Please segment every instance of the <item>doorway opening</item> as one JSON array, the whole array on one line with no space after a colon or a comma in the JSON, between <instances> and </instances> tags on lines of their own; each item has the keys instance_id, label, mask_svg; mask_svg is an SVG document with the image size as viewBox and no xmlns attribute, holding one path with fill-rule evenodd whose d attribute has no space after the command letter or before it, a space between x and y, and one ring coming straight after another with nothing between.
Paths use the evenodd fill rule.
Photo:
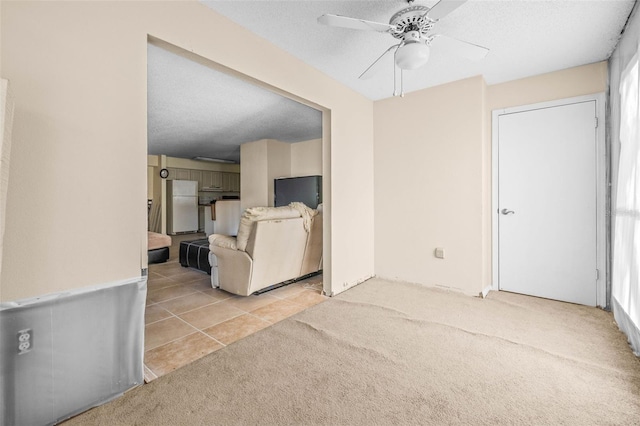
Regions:
<instances>
[{"instance_id":1,"label":"doorway opening","mask_svg":"<svg viewBox=\"0 0 640 426\"><path fill-rule=\"evenodd\" d=\"M247 208L274 206L274 179L307 176L321 176L325 190L322 196L324 206L330 204L329 159L330 111L161 40L148 37L148 168L149 230L172 237L168 261L150 265L145 326L145 380L151 380L326 299L325 294L331 294L328 269L320 264L320 275L308 274L301 280L259 295L240 296L212 287L211 257L200 252L208 249L208 236L212 234L237 235L241 212ZM186 228L177 228L175 216L184 213L175 209L175 185L181 181L190 182L197 211ZM330 234L330 215L325 213L321 217L320 236ZM328 254L329 245L326 236L320 244L321 251Z\"/></svg>"}]
</instances>

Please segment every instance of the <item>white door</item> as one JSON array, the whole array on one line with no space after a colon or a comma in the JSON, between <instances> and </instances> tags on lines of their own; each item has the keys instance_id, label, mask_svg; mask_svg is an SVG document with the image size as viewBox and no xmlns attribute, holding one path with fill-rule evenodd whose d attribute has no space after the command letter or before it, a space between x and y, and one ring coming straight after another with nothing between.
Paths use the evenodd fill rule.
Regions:
<instances>
[{"instance_id":1,"label":"white door","mask_svg":"<svg viewBox=\"0 0 640 426\"><path fill-rule=\"evenodd\" d=\"M503 290L592 306L596 305L597 280L596 235L597 230L596 191L596 110L595 100L501 115L498 120L498 163L499 289Z\"/></svg>"}]
</instances>

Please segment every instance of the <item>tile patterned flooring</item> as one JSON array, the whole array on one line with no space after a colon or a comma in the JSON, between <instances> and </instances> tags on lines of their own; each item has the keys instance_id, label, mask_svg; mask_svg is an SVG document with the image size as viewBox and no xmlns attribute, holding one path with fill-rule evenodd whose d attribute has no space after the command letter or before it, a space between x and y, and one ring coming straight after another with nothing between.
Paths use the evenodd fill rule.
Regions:
<instances>
[{"instance_id":1,"label":"tile patterned flooring","mask_svg":"<svg viewBox=\"0 0 640 426\"><path fill-rule=\"evenodd\" d=\"M198 359L221 348L325 300L321 294L322 286L322 275L316 276L257 296L253 295L246 297L238 296L211 287L209 275L194 269L182 267L178 262L179 242L204 238L202 233L172 237L174 243L170 249L171 258L165 263L149 265L147 301L145 316L145 382L150 381Z\"/></svg>"}]
</instances>

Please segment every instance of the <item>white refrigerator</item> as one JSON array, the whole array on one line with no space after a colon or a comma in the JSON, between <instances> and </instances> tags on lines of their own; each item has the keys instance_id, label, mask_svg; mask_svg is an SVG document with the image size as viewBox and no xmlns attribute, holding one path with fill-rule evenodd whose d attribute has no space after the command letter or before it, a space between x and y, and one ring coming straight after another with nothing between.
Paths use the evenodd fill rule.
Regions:
<instances>
[{"instance_id":1,"label":"white refrigerator","mask_svg":"<svg viewBox=\"0 0 640 426\"><path fill-rule=\"evenodd\" d=\"M174 235L179 233L198 232L198 181L176 180L171 180L167 182L167 233Z\"/></svg>"}]
</instances>

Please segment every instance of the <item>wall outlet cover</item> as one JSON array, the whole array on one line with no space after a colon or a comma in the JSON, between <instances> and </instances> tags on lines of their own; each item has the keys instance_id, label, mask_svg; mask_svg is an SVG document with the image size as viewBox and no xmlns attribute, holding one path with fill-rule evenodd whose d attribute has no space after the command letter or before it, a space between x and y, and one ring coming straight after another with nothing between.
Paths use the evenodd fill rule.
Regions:
<instances>
[{"instance_id":1,"label":"wall outlet cover","mask_svg":"<svg viewBox=\"0 0 640 426\"><path fill-rule=\"evenodd\" d=\"M18 354L20 355L24 354L28 352L32 349L33 345L33 331L30 329L26 329L18 331L17 336L17 342Z\"/></svg>"}]
</instances>

